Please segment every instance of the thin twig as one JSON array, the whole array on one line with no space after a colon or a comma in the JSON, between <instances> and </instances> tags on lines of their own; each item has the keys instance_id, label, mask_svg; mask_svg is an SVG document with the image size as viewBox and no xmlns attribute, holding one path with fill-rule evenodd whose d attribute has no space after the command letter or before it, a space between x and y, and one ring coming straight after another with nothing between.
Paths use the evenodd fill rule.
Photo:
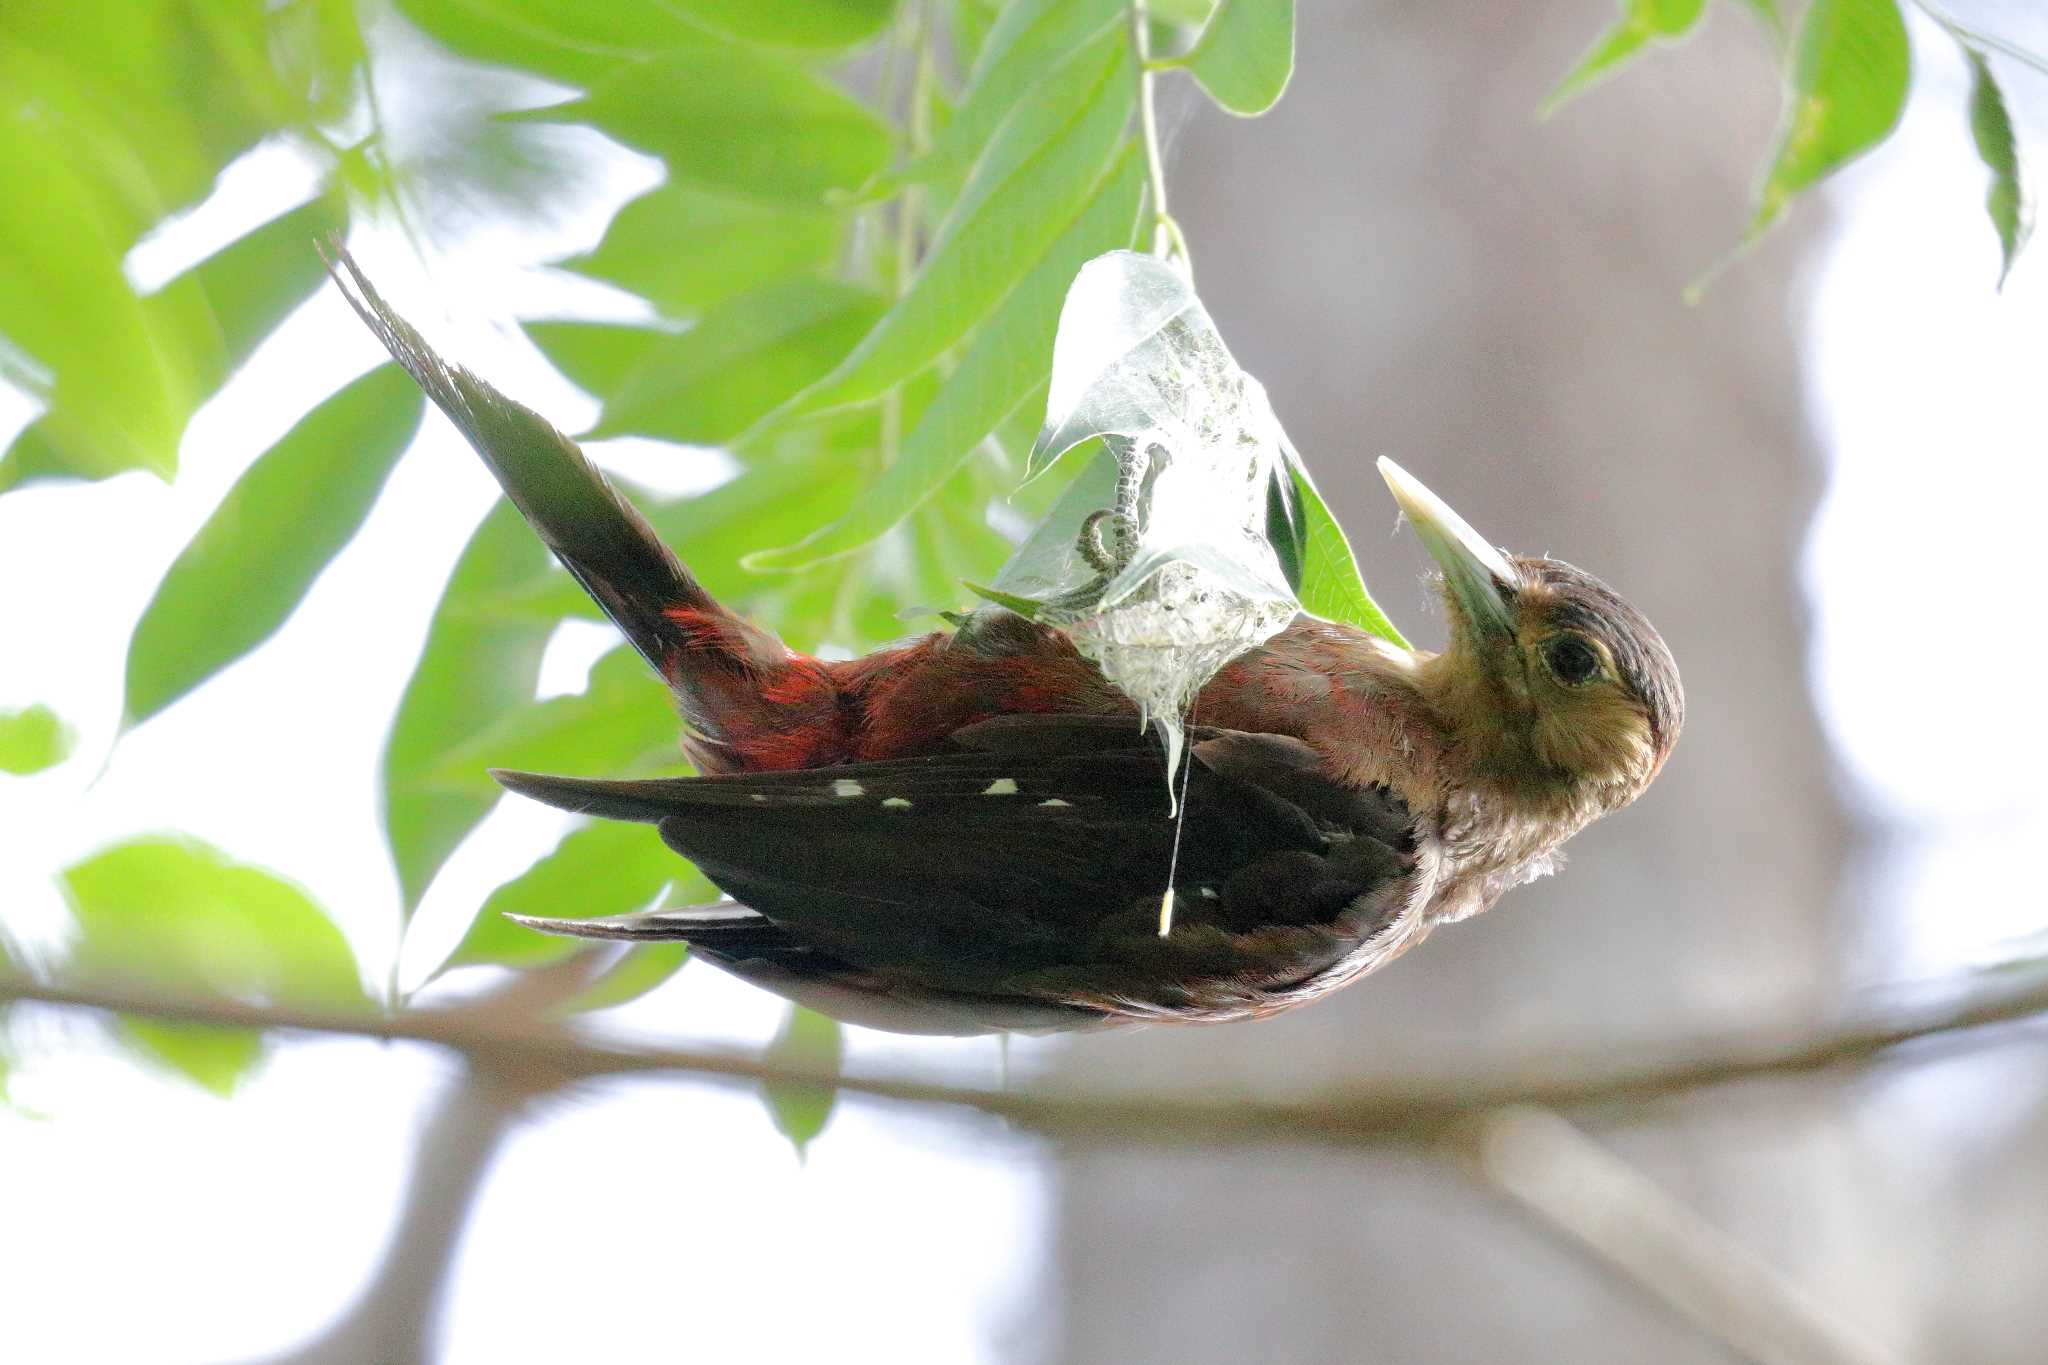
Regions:
<instances>
[{"instance_id":1,"label":"thin twig","mask_svg":"<svg viewBox=\"0 0 2048 1365\"><path fill-rule=\"evenodd\" d=\"M1150 35L1144 0L1129 0L1133 70L1137 86L1137 100L1154 226L1153 255L1178 259L1183 271L1192 275L1192 264L1183 235L1170 214L1158 127L1155 91L1156 74L1149 52Z\"/></svg>"},{"instance_id":2,"label":"thin twig","mask_svg":"<svg viewBox=\"0 0 2048 1365\"><path fill-rule=\"evenodd\" d=\"M1928 0L1914 0L1916 5L1957 42L1994 51L2023 64L2043 75L2048 75L2048 59L2007 40L1974 27L1956 18Z\"/></svg>"},{"instance_id":3,"label":"thin twig","mask_svg":"<svg viewBox=\"0 0 2048 1365\"><path fill-rule=\"evenodd\" d=\"M639 1048L602 1042L542 1020L515 1021L471 1007L416 1009L392 1016L251 1005L104 985L66 986L0 977L0 999L139 1015L171 1021L409 1041L445 1047L539 1087L593 1077L674 1073L749 1084L764 1080L824 1086L899 1103L963 1108L1012 1122L1022 1128L1075 1142L1142 1142L1154 1145L1248 1143L1282 1139L1348 1144L1390 1137L1435 1137L1455 1123L1516 1103L1564 1109L1642 1102L1751 1078L1800 1074L1864 1063L1903 1044L1955 1035L2048 1014L2048 979L1907 1018L1874 1018L1812 1038L1733 1040L1684 1057L1579 1074L1511 1075L1468 1083L1358 1088L1283 1103L1224 1098L1093 1094L1072 1089L1008 1091L899 1077L827 1074L730 1049Z\"/></svg>"},{"instance_id":4,"label":"thin twig","mask_svg":"<svg viewBox=\"0 0 2048 1365\"><path fill-rule=\"evenodd\" d=\"M934 72L930 51L931 16L927 4L905 4L899 22L906 31L897 37L890 56L892 67L899 57L909 64L902 109L895 108L899 95L892 80L883 95L883 110L900 118L899 164L907 168L926 150L929 140L927 111ZM919 185L913 180L904 182L894 204L894 229L889 260L889 286L892 299L899 303L909 290L910 278L917 264L918 223L923 199ZM881 462L884 468L897 461L903 435L901 386L895 386L886 394L881 413Z\"/></svg>"},{"instance_id":5,"label":"thin twig","mask_svg":"<svg viewBox=\"0 0 2048 1365\"><path fill-rule=\"evenodd\" d=\"M1874 1341L1859 1326L1817 1302L1747 1248L1710 1223L1654 1181L1551 1111L1514 1105L1454 1131L1451 1146L1491 1185L1516 1201L1551 1230L1580 1245L1652 1297L1687 1318L1755 1365L1899 1365L1899 1357Z\"/></svg>"}]
</instances>

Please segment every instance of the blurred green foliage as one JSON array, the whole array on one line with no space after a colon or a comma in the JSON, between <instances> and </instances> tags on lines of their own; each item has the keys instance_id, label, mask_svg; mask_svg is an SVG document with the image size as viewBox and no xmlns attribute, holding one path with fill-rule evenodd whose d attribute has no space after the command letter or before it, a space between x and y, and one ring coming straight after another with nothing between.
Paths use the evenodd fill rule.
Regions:
<instances>
[{"instance_id":1,"label":"blurred green foliage","mask_svg":"<svg viewBox=\"0 0 2048 1365\"><path fill-rule=\"evenodd\" d=\"M767 1055L768 1062L814 1073L837 1075L844 1044L838 1025L829 1018L793 1005ZM837 1096L831 1087L769 1079L761 1088L774 1126L792 1145L801 1159L829 1121Z\"/></svg>"},{"instance_id":2,"label":"blurred green foliage","mask_svg":"<svg viewBox=\"0 0 2048 1365\"><path fill-rule=\"evenodd\" d=\"M188 994L208 994L252 1003L285 1002L325 1009L354 1010L368 1008L358 968L347 942L322 908L298 888L267 871L234 863L218 850L187 839L157 837L132 840L100 852L66 870L62 886L78 929L72 963L81 975L168 986ZM261 1054L262 1037L242 1030L123 1017L116 1028L137 1050L218 1093L230 1092Z\"/></svg>"},{"instance_id":3,"label":"blurred green foliage","mask_svg":"<svg viewBox=\"0 0 2048 1365\"><path fill-rule=\"evenodd\" d=\"M1901 0L1806 0L1785 56L1786 101L1778 144L1764 172L1746 238L1753 241L1778 221L1791 201L1891 136L1906 107L1913 66ZM2001 284L2028 234L2030 203L2005 99L1987 53L2048 76L2048 59L1957 20L1931 0L1902 0L1918 9L1959 45L1973 75L1967 117L1981 157L1992 176L1986 206L2001 249ZM1706 0L1621 0L1621 15L1566 76L1542 107L1546 116L1638 57L1653 43L1677 44L1698 31ZM1778 48L1784 45L1786 22L1776 0L1742 0Z\"/></svg>"},{"instance_id":4,"label":"blurred green foliage","mask_svg":"<svg viewBox=\"0 0 2048 1365\"><path fill-rule=\"evenodd\" d=\"M1599 38L1547 99L1543 108L1546 115L1620 69L1630 59L1652 41L1669 43L1683 38L1699 21L1705 13L1705 0L1624 0L1620 17Z\"/></svg>"},{"instance_id":5,"label":"blurred green foliage","mask_svg":"<svg viewBox=\"0 0 2048 1365\"><path fill-rule=\"evenodd\" d=\"M1982 51L1965 46L1972 77L1970 112L1973 138L1981 159L1992 176L1985 206L1999 238L2002 254L2001 285L2032 229L2020 173L2019 152L2012 121L2002 93Z\"/></svg>"},{"instance_id":6,"label":"blurred green foliage","mask_svg":"<svg viewBox=\"0 0 2048 1365\"><path fill-rule=\"evenodd\" d=\"M38 704L25 708L0 712L0 771L20 776L36 773L62 762L71 753L76 736L50 707Z\"/></svg>"},{"instance_id":7,"label":"blurred green foliage","mask_svg":"<svg viewBox=\"0 0 2048 1365\"><path fill-rule=\"evenodd\" d=\"M591 437L630 436L727 450L738 475L697 498L634 497L713 593L770 622L797 648L866 649L963 598L1008 552L988 513L998 501L1027 522L1060 493L1056 480L1016 487L1042 408L1059 305L1082 261L1147 239L1158 216L1139 107L1144 84L1187 75L1229 113L1255 115L1277 102L1294 72L1293 0L1012 0L17 0L0 7L0 378L40 406L0 459L0 487L145 469L173 478L187 421L322 279L313 241L364 217L414 224L421 200L465 186L531 186L521 141L537 125L580 124L662 161L666 180L618 210L595 247L556 264L644 299L650 322L520 319L539 351L603 406ZM561 622L595 610L503 503L478 528L445 585L383 753L383 819L406 915L498 797L488 766L648 774L677 766L672 712L635 657L621 648L598 663L581 694L535 700L540 655ZM165 577L130 641L125 713L141 724L270 636L360 525L420 422L421 397L388 366L337 387L238 479ZM365 1008L357 965L322 909L290 884L190 841L159 837L106 849L64 876L78 931L72 968L241 998ZM1788 47L1786 131L1763 185L1754 226L1889 132L1911 75L1896 0L1810 0ZM505 921L502 911L597 915L711 898L714 889L643 827L581 825L485 899L445 967L538 968L574 950ZM278 143L317 168L312 195L155 288L137 284L130 254L160 226L200 204L239 157ZM2025 238L2025 181L1994 65L2033 57L1936 15L1972 59L1971 120L2007 265ZM567 90L536 96L532 82L479 80L408 101L431 112L461 107L425 146L386 124L385 49L427 43L483 72L541 78ZM1365 595L1341 532L1305 477L1297 482L1303 600L1317 612L1392 630ZM1553 103L1573 97L1651 47L1695 32L1705 0L1623 0L1618 20L1565 79ZM261 1052L254 1037L128 1021L119 1035L138 1051L218 1091L231 1089ZM0 717L0 768L23 774L62 760L67 731L41 707ZM665 944L623 954L572 1007L593 1008L649 990L681 965L682 948ZM826 1122L831 1093L768 1087L774 1122L801 1149ZM777 1057L837 1065L839 1039L829 1022L797 1012L774 1045ZM1771 0L1746 0L1780 53L1785 23ZM498 194L487 212L522 212L520 194Z\"/></svg>"},{"instance_id":8,"label":"blurred green foliage","mask_svg":"<svg viewBox=\"0 0 2048 1365\"><path fill-rule=\"evenodd\" d=\"M1904 109L1911 65L1905 27L1895 0L1811 0L1795 39L1789 102L1778 149L1764 179L1750 233L1754 237L1775 222L1790 199L1883 140L1894 129Z\"/></svg>"},{"instance_id":9,"label":"blurred green foliage","mask_svg":"<svg viewBox=\"0 0 2048 1365\"><path fill-rule=\"evenodd\" d=\"M359 528L387 477L419 428L425 399L395 364L373 369L313 409L243 474L169 570L134 629L127 660L124 718L137 725L267 638L295 608L314 578Z\"/></svg>"},{"instance_id":10,"label":"blurred green foliage","mask_svg":"<svg viewBox=\"0 0 2048 1365\"><path fill-rule=\"evenodd\" d=\"M1257 116L1278 102L1292 76L1294 53L1294 8L1292 0L1219 0L1195 44L1181 63L1220 107L1239 116Z\"/></svg>"}]
</instances>

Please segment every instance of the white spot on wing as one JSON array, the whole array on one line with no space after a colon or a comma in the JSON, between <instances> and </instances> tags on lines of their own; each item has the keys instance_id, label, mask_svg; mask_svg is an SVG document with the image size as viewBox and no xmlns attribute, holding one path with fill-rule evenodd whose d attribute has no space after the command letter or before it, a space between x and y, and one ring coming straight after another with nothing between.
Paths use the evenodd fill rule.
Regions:
<instances>
[{"instance_id":1,"label":"white spot on wing","mask_svg":"<svg viewBox=\"0 0 2048 1365\"><path fill-rule=\"evenodd\" d=\"M759 802L765 802L769 799L765 793L754 792L749 795L752 801Z\"/></svg>"},{"instance_id":2,"label":"white spot on wing","mask_svg":"<svg viewBox=\"0 0 2048 1365\"><path fill-rule=\"evenodd\" d=\"M863 786L858 780L842 778L835 780L832 784L832 790L835 795L844 798L859 797L866 794Z\"/></svg>"},{"instance_id":3,"label":"white spot on wing","mask_svg":"<svg viewBox=\"0 0 2048 1365\"><path fill-rule=\"evenodd\" d=\"M1015 779L1006 777L994 780L985 788L981 794L986 796L1007 795L1016 795L1019 789Z\"/></svg>"},{"instance_id":4,"label":"white spot on wing","mask_svg":"<svg viewBox=\"0 0 2048 1365\"><path fill-rule=\"evenodd\" d=\"M881 805L886 808L892 808L907 809L914 805L909 799L901 797L890 797L882 800Z\"/></svg>"},{"instance_id":5,"label":"white spot on wing","mask_svg":"<svg viewBox=\"0 0 2048 1365\"><path fill-rule=\"evenodd\" d=\"M662 918L673 922L697 925L745 922L761 918L757 913L743 906L720 906L680 910L664 914Z\"/></svg>"},{"instance_id":6,"label":"white spot on wing","mask_svg":"<svg viewBox=\"0 0 2048 1365\"><path fill-rule=\"evenodd\" d=\"M1040 807L1070 807L1072 803L1060 798L1049 798L1038 803Z\"/></svg>"}]
</instances>

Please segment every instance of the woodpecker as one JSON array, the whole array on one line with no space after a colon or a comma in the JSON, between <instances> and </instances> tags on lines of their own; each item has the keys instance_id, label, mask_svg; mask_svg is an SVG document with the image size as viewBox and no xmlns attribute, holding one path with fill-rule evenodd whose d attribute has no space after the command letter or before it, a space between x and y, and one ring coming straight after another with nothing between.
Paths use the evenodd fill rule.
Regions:
<instances>
[{"instance_id":1,"label":"woodpecker","mask_svg":"<svg viewBox=\"0 0 2048 1365\"><path fill-rule=\"evenodd\" d=\"M1645 616L1594 577L1557 559L1505 555L1390 460L1379 467L1401 511L1437 567L1449 641L1441 654L1404 649L1354 627L1305 616L1226 666L1197 695L1176 832L1164 755L1127 700L1056 630L988 605L956 627L844 662L801 655L714 601L573 442L469 373L443 364L338 250L337 282L384 344L471 441L522 515L667 685L686 727L681 746L700 776L636 781L494 772L509 790L576 813L649 823L727 895L719 904L595 919L524 917L538 931L628 941L677 940L739 978L848 1022L915 1034L1066 1030L1137 1021L1215 1022L1260 1017L1312 1000L1383 966L1441 924L1480 913L1510 888L1551 871L1566 838L1642 794L1667 759L1683 722L1683 698L1674 658ZM1168 870L1175 911L1170 934L1158 932Z\"/></svg>"}]
</instances>

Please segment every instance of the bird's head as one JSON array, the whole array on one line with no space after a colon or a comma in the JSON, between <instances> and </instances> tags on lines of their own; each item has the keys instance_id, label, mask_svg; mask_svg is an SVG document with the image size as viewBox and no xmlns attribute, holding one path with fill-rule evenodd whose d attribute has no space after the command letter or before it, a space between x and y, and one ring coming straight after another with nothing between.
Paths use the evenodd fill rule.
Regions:
<instances>
[{"instance_id":1,"label":"bird's head","mask_svg":"<svg viewBox=\"0 0 2048 1365\"><path fill-rule=\"evenodd\" d=\"M1557 560L1506 555L1476 533L1462 518L1399 466L1383 457L1379 467L1411 526L1440 569L1451 640L1443 654L1424 667L1427 693L1470 775L1529 795L1607 811L1626 804L1646 787L1667 758L1683 723L1684 701L1675 661L1660 635L1641 613L1593 576Z\"/></svg>"}]
</instances>

